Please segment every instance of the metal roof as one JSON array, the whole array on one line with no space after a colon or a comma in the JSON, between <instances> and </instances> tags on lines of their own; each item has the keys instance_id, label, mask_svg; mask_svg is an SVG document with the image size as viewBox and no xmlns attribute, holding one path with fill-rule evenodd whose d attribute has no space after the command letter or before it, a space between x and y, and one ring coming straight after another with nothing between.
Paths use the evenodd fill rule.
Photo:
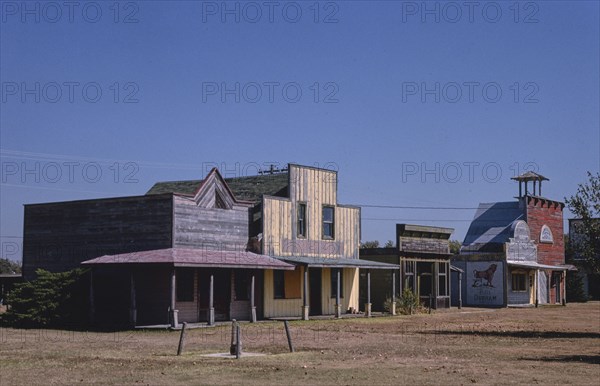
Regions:
<instances>
[{"instance_id":1,"label":"metal roof","mask_svg":"<svg viewBox=\"0 0 600 386\"><path fill-rule=\"evenodd\" d=\"M201 267L224 268L269 269L275 269L292 270L296 267L292 265L266 255L262 255L244 251L230 251L184 248L170 248L164 249L135 252L112 255L106 255L80 263L86 265L121 264L168 264L180 267Z\"/></svg>"},{"instance_id":2,"label":"metal roof","mask_svg":"<svg viewBox=\"0 0 600 386\"><path fill-rule=\"evenodd\" d=\"M515 261L507 260L507 264L510 266L517 267L530 268L537 269L541 269L564 270L569 270L568 266L562 265L556 265L556 266L540 264L535 262Z\"/></svg>"},{"instance_id":3,"label":"metal roof","mask_svg":"<svg viewBox=\"0 0 600 386\"><path fill-rule=\"evenodd\" d=\"M298 256L276 256L276 258L285 261L298 264L305 264L311 267L336 268L352 268L375 269L399 269L401 265L384 263L374 261L357 259L343 258L328 258L320 257Z\"/></svg>"},{"instance_id":4,"label":"metal roof","mask_svg":"<svg viewBox=\"0 0 600 386\"><path fill-rule=\"evenodd\" d=\"M480 203L476 213L472 221L465 237L461 251L476 252L501 252L503 249L503 245L512 235L511 228L514 222L521 220L525 220L525 215L523 209L521 209L518 201L512 202Z\"/></svg>"},{"instance_id":5,"label":"metal roof","mask_svg":"<svg viewBox=\"0 0 600 386\"><path fill-rule=\"evenodd\" d=\"M521 181L534 181L532 180L541 181L548 181L549 179L537 173L530 171L526 171L528 172L523 173L520 175L515 177L511 177L512 180Z\"/></svg>"}]
</instances>

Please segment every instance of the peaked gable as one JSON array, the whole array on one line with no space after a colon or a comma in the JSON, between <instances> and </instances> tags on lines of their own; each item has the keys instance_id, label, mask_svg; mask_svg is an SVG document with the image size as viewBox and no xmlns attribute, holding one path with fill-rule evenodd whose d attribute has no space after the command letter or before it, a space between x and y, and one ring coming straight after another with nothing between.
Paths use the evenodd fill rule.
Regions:
<instances>
[{"instance_id":1,"label":"peaked gable","mask_svg":"<svg viewBox=\"0 0 600 386\"><path fill-rule=\"evenodd\" d=\"M238 202L229 188L217 168L213 168L206 177L200 184L193 195L193 199L199 207L209 208L232 209Z\"/></svg>"}]
</instances>

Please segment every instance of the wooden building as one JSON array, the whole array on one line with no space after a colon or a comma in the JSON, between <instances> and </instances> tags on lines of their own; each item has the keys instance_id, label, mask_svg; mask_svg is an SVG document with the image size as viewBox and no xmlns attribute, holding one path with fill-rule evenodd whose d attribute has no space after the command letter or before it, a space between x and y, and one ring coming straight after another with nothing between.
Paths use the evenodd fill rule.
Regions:
<instances>
[{"instance_id":1,"label":"wooden building","mask_svg":"<svg viewBox=\"0 0 600 386\"><path fill-rule=\"evenodd\" d=\"M373 273L373 287L371 291L374 311L383 311L385 299L391 299L393 295L398 296L406 288L411 289L419 298L422 304L429 305L430 296L433 308L450 308L450 277L451 269L450 262L449 239L454 229L447 228L405 224L396 224L396 238L397 246L393 248L364 248L360 250L360 259L396 264L400 266L398 273L399 280L392 287L395 277L389 272L382 271ZM361 282L366 284L366 277L361 277ZM392 293L391 288L395 288L395 294Z\"/></svg>"},{"instance_id":2,"label":"wooden building","mask_svg":"<svg viewBox=\"0 0 600 386\"><path fill-rule=\"evenodd\" d=\"M514 305L565 304L565 274L574 267L565 264L563 236L563 213L564 203L546 198L541 196L541 185L547 178L532 172L528 172L512 179L519 183L519 194L516 201L487 203L480 204L462 245L460 255L454 258L453 264L466 272L462 290L466 294L465 305L499 307Z\"/></svg>"},{"instance_id":3,"label":"wooden building","mask_svg":"<svg viewBox=\"0 0 600 386\"><path fill-rule=\"evenodd\" d=\"M309 314L337 314L358 308L358 268L389 269L395 266L358 260L360 233L360 208L337 203L337 172L290 164L286 170L253 176L224 179L215 168L202 180L162 182L156 184L143 196L25 205L23 271L27 279L35 278L35 268L58 272L82 266L93 268L90 278L90 317L99 324L156 325L235 319L253 320L283 316L308 318Z\"/></svg>"}]
</instances>

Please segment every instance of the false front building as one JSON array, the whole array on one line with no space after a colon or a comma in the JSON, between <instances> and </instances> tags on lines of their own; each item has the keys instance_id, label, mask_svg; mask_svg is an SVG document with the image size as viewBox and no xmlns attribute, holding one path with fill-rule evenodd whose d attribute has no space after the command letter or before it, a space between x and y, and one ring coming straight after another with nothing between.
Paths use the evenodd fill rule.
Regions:
<instances>
[{"instance_id":1,"label":"false front building","mask_svg":"<svg viewBox=\"0 0 600 386\"><path fill-rule=\"evenodd\" d=\"M81 266L90 268L90 318L99 325L177 325L181 322L208 322L233 319L250 320L282 316L307 318L309 314L340 314L346 310L358 308L358 267L390 269L384 264L365 264L358 260L360 229L360 208L337 204L337 172L290 164L287 169L276 173L272 171L261 175L224 179L215 168L202 180L157 183L143 196L25 205L23 270L26 279L33 279L38 268L54 272L66 271Z\"/></svg>"},{"instance_id":2,"label":"false front building","mask_svg":"<svg viewBox=\"0 0 600 386\"><path fill-rule=\"evenodd\" d=\"M532 172L528 172L512 179L519 182L519 195L516 201L506 202L484 203L480 204L462 245L460 255L453 260L453 265L465 270L465 279L462 284L466 305L498 307L514 305L526 305L565 303L565 274L572 267L565 264L563 236L563 213L564 203L541 196L541 185L547 178ZM529 183L532 183L533 192L529 192Z\"/></svg>"}]
</instances>

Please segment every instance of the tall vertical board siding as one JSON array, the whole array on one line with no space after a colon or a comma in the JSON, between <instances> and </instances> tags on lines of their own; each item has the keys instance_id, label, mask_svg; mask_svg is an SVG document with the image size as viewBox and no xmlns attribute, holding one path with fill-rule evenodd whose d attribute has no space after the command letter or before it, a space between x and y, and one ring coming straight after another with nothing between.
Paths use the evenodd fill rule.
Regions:
<instances>
[{"instance_id":1,"label":"tall vertical board siding","mask_svg":"<svg viewBox=\"0 0 600 386\"><path fill-rule=\"evenodd\" d=\"M290 165L290 198L284 198L265 196L263 200L263 213L264 217L263 236L264 253L276 256L302 256L340 258L359 258L360 228L360 208L336 204L337 196L337 173L329 171ZM331 206L335 208L334 221L334 240L322 239L322 206ZM298 237L296 228L297 220L297 202L305 203L307 207L307 237Z\"/></svg>"},{"instance_id":2,"label":"tall vertical board siding","mask_svg":"<svg viewBox=\"0 0 600 386\"><path fill-rule=\"evenodd\" d=\"M167 248L172 247L172 212L173 208L171 195L127 197L43 204L25 205L24 212L23 271L25 279L33 279L35 269L40 268L54 272L66 271L77 267L83 261L107 254L113 254Z\"/></svg>"},{"instance_id":3,"label":"tall vertical board siding","mask_svg":"<svg viewBox=\"0 0 600 386\"><path fill-rule=\"evenodd\" d=\"M342 308L342 314L351 307L359 309L359 268L345 268L343 271L343 298L341 298ZM336 298L331 296L331 269L324 267L322 277L322 313L325 315L335 314L335 308Z\"/></svg>"},{"instance_id":4,"label":"tall vertical board siding","mask_svg":"<svg viewBox=\"0 0 600 386\"><path fill-rule=\"evenodd\" d=\"M264 317L267 318L289 316L302 316L302 311L304 292L303 284L301 287L301 298L295 299L274 299L274 291L273 270L266 270L264 277ZM304 267L298 267L301 271L302 279L304 274Z\"/></svg>"},{"instance_id":5,"label":"tall vertical board siding","mask_svg":"<svg viewBox=\"0 0 600 386\"><path fill-rule=\"evenodd\" d=\"M183 197L174 196L174 247L201 248L211 248L222 250L245 250L249 235L249 208L234 206L233 209L226 209L199 207L193 200Z\"/></svg>"}]
</instances>

